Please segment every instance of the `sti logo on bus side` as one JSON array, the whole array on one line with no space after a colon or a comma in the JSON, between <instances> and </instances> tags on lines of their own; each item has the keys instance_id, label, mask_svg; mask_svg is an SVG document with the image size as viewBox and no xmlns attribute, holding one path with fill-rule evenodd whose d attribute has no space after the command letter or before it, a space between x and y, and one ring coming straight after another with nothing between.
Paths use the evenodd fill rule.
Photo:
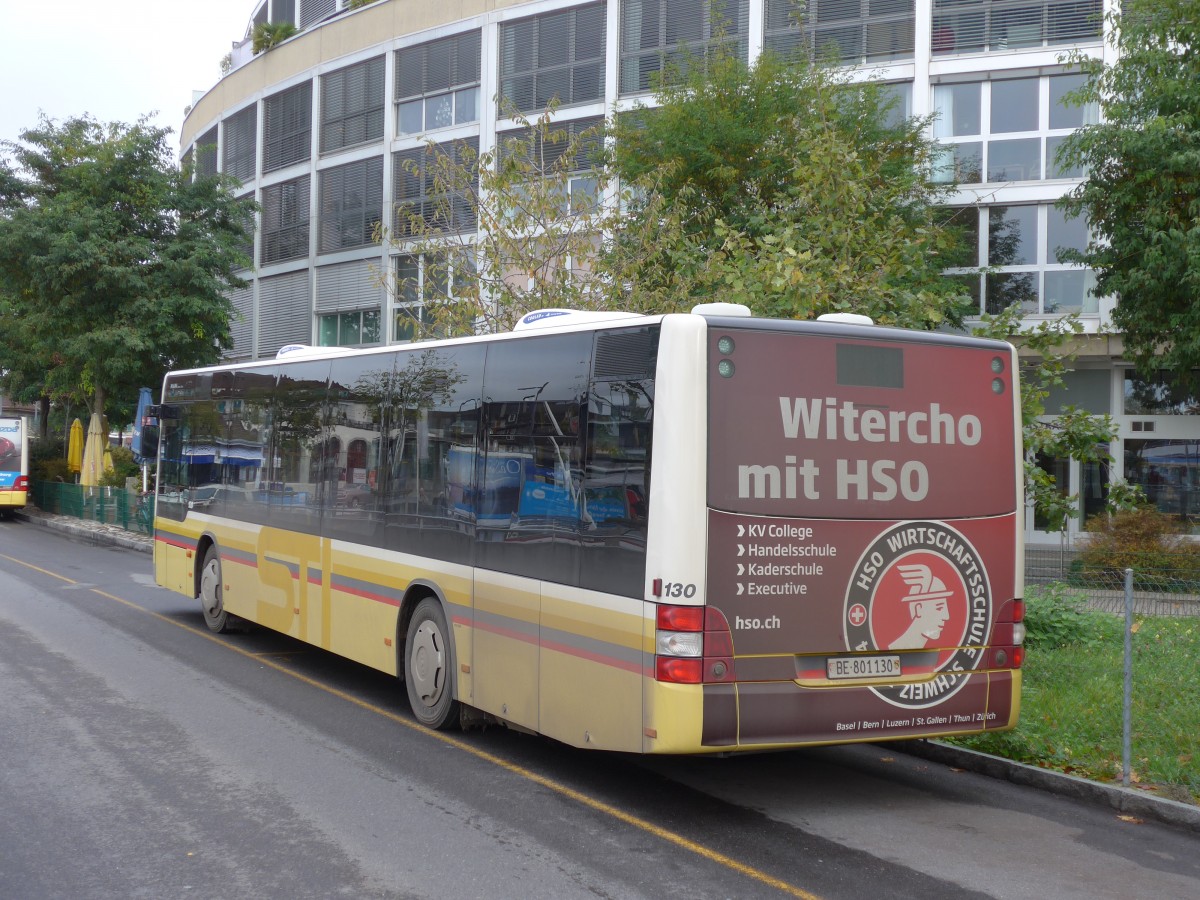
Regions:
<instances>
[{"instance_id":1,"label":"sti logo on bus side","mask_svg":"<svg viewBox=\"0 0 1200 900\"><path fill-rule=\"evenodd\" d=\"M789 440L824 441L848 444L863 443L898 445L978 445L982 438L982 422L973 414L958 416L943 411L938 403L931 403L927 408L911 411L858 407L851 401L838 402L836 398L780 397L779 404L783 436ZM890 501L900 496L909 501L922 501L929 493L930 476L927 466L919 460L878 459L874 460L838 458L832 476L837 500ZM738 497L742 499L821 499L822 471L813 459L784 455L783 465L738 465Z\"/></svg>"}]
</instances>

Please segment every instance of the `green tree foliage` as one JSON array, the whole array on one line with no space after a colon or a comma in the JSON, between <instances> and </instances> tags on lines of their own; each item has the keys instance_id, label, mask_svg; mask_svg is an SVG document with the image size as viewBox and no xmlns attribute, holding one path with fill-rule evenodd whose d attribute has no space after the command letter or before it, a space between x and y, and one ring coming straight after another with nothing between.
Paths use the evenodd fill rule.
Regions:
<instances>
[{"instance_id":1,"label":"green tree foliage","mask_svg":"<svg viewBox=\"0 0 1200 900\"><path fill-rule=\"evenodd\" d=\"M1087 251L1074 256L1097 271L1096 294L1120 298L1112 319L1124 334L1125 352L1147 376L1162 367L1196 383L1192 371L1200 366L1200 5L1194 0L1124 0L1121 14L1113 19L1110 39L1119 55L1110 67L1081 57L1075 61L1091 76L1077 99L1099 103L1103 122L1080 129L1066 140L1059 153L1061 162L1086 169L1086 178L1062 204L1069 213L1085 216L1094 234Z\"/></svg>"},{"instance_id":2,"label":"green tree foliage","mask_svg":"<svg viewBox=\"0 0 1200 900\"><path fill-rule=\"evenodd\" d=\"M421 317L413 322L414 337L507 331L528 311L553 307L588 310L673 311L625 288L635 272L645 270L663 249L651 241L627 241L602 252L610 237L626 227L622 212L632 195L617 196L617 184L601 159L602 128L579 130L553 123L553 108L534 121L513 112L518 127L492 151L477 155L463 144L453 150L430 142L421 163L410 162L403 175L426 184L424 199L399 205L392 229L380 228L381 235L402 245L408 259L421 261L403 274L381 279L400 301L421 302ZM658 236L680 236L678 221L659 199L647 205L659 214Z\"/></svg>"},{"instance_id":3,"label":"green tree foliage","mask_svg":"<svg viewBox=\"0 0 1200 900\"><path fill-rule=\"evenodd\" d=\"M973 329L974 335L1000 340L1014 340L1022 350L1021 401L1026 497L1046 520L1048 531L1065 530L1068 519L1079 515L1078 495L1068 495L1037 462L1038 457L1073 459L1083 463L1095 462L1106 465L1112 461L1106 446L1118 435L1116 425L1109 415L1095 415L1071 406L1061 410L1047 410L1046 402L1052 390L1063 386L1065 374L1070 370L1075 355L1074 338L1084 330L1077 317L1072 315L1041 322L1031 327L1023 327L1021 307L1016 304L997 316L984 315ZM1112 485L1119 500L1128 497L1131 491L1122 481Z\"/></svg>"},{"instance_id":4,"label":"green tree foliage","mask_svg":"<svg viewBox=\"0 0 1200 900\"><path fill-rule=\"evenodd\" d=\"M298 33L297 25L286 21L279 22L261 22L255 25L251 35L252 42L251 47L253 55L257 55L269 50Z\"/></svg>"},{"instance_id":5,"label":"green tree foliage","mask_svg":"<svg viewBox=\"0 0 1200 900\"><path fill-rule=\"evenodd\" d=\"M806 319L827 312L860 312L882 323L921 328L960 323L967 307L958 284L940 274L946 267L966 263L959 229L936 204L946 198L945 189L928 182L935 147L924 135L925 121L897 117L887 94L877 85L852 83L843 72L804 58L783 60L767 54L752 66L719 51L681 76L669 78L656 92L657 107L616 116L613 164L622 181L636 183L645 205L634 204L615 245L652 242L662 250L644 269L628 272L635 293L652 296L660 307L677 307L701 300L728 298L747 303L757 314ZM675 214L673 219L661 218L664 206Z\"/></svg>"},{"instance_id":6,"label":"green tree foliage","mask_svg":"<svg viewBox=\"0 0 1200 900\"><path fill-rule=\"evenodd\" d=\"M138 386L159 384L167 368L211 364L230 343L228 290L244 285L234 273L251 265L244 252L255 206L252 202L235 199L221 176L195 179L173 165L166 130L140 124L103 126L85 116L59 124L47 119L22 135L22 143L4 142L5 159L0 166L0 320L5 323L6 340L0 348L0 370L25 393L35 390L54 398L89 402L94 412L104 412L106 398L132 409Z\"/></svg>"}]
</instances>

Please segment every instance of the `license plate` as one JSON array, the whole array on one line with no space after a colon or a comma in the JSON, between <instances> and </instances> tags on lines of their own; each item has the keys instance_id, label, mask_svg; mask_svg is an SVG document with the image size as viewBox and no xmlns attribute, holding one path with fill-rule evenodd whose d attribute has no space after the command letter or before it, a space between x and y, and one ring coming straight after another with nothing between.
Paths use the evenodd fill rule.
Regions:
<instances>
[{"instance_id":1,"label":"license plate","mask_svg":"<svg viewBox=\"0 0 1200 900\"><path fill-rule=\"evenodd\" d=\"M900 656L863 656L831 658L827 660L827 674L829 679L869 679L901 676Z\"/></svg>"}]
</instances>

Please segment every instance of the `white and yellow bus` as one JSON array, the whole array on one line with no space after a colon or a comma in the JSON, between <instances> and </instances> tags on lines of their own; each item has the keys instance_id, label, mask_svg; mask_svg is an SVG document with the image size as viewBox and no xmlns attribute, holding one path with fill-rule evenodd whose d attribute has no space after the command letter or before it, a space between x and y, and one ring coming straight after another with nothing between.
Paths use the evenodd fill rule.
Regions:
<instances>
[{"instance_id":1,"label":"white and yellow bus","mask_svg":"<svg viewBox=\"0 0 1200 900\"><path fill-rule=\"evenodd\" d=\"M21 417L0 417L0 518L7 516L9 512L22 509L27 505L29 486L29 450L26 420Z\"/></svg>"},{"instance_id":2,"label":"white and yellow bus","mask_svg":"<svg viewBox=\"0 0 1200 900\"><path fill-rule=\"evenodd\" d=\"M758 319L733 304L708 304L689 314L650 316L542 311L528 315L512 333L364 350L281 352L279 359L170 373L164 383L157 485L155 565L157 583L199 600L207 625L217 633L244 619L400 677L418 721L436 728L494 720L580 747L644 753L697 753L975 733L1012 728L1018 717L1023 633L1020 450L1016 357L1007 343L873 326L858 316L811 322Z\"/></svg>"}]
</instances>

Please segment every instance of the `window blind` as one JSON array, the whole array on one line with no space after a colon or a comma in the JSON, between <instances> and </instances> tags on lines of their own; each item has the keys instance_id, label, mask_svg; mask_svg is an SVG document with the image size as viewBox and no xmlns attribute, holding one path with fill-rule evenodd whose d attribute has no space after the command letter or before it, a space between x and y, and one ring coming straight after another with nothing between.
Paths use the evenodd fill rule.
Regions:
<instances>
[{"instance_id":1,"label":"window blind","mask_svg":"<svg viewBox=\"0 0 1200 900\"><path fill-rule=\"evenodd\" d=\"M226 119L223 126L224 130L223 156L222 171L244 182L251 181L255 176L257 143L257 106L253 104Z\"/></svg>"},{"instance_id":2,"label":"window blind","mask_svg":"<svg viewBox=\"0 0 1200 900\"><path fill-rule=\"evenodd\" d=\"M384 125L384 98L385 61L382 56L324 75L321 80L321 124L320 149L323 153L366 142L382 140Z\"/></svg>"},{"instance_id":3,"label":"window blind","mask_svg":"<svg viewBox=\"0 0 1200 900\"><path fill-rule=\"evenodd\" d=\"M308 256L309 234L310 176L304 177L262 188L262 219L260 231L262 265Z\"/></svg>"},{"instance_id":4,"label":"window blind","mask_svg":"<svg viewBox=\"0 0 1200 900\"><path fill-rule=\"evenodd\" d=\"M263 171L270 172L309 159L311 154L312 100L312 82L308 81L264 99L264 130Z\"/></svg>"},{"instance_id":5,"label":"window blind","mask_svg":"<svg viewBox=\"0 0 1200 900\"><path fill-rule=\"evenodd\" d=\"M377 157L326 170L320 173L320 229L319 252L333 252L374 243L374 227L382 220L382 201L383 158Z\"/></svg>"}]
</instances>

